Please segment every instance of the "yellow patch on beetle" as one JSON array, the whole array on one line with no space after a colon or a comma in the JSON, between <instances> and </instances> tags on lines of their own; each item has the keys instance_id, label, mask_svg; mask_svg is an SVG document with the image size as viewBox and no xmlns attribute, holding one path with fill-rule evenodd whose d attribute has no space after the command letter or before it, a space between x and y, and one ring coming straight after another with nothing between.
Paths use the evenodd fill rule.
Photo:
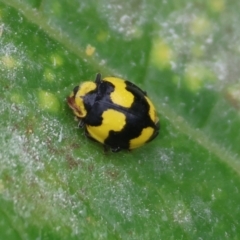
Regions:
<instances>
[{"instance_id":1,"label":"yellow patch on beetle","mask_svg":"<svg viewBox=\"0 0 240 240\"><path fill-rule=\"evenodd\" d=\"M130 141L130 149L133 149L141 146L144 145L146 140L150 139L150 138L153 134L154 133L154 129L151 127L146 127L148 128L144 128L141 133L138 137L131 140Z\"/></svg>"},{"instance_id":2,"label":"yellow patch on beetle","mask_svg":"<svg viewBox=\"0 0 240 240\"><path fill-rule=\"evenodd\" d=\"M93 138L102 143L104 143L104 140L108 137L109 133L110 130L118 132L122 130L126 123L126 116L122 113L118 111L111 109L107 109L109 110L104 111L102 115L103 121L102 119L102 124L99 126L94 126L86 125L86 127L89 133Z\"/></svg>"},{"instance_id":3,"label":"yellow patch on beetle","mask_svg":"<svg viewBox=\"0 0 240 240\"><path fill-rule=\"evenodd\" d=\"M77 115L79 117L85 117L87 113L87 112L84 106L83 98L85 95L91 91L96 89L96 84L94 82L88 81L81 84L79 89L77 93L76 92L75 100L75 104L78 110L80 110Z\"/></svg>"},{"instance_id":4,"label":"yellow patch on beetle","mask_svg":"<svg viewBox=\"0 0 240 240\"><path fill-rule=\"evenodd\" d=\"M118 78L112 77L108 77L103 79L105 81L107 81L113 84L115 88L114 90L110 95L110 97L113 102L114 103L123 107L130 108L133 102L134 102L134 98L133 94L126 89L126 85L125 81Z\"/></svg>"},{"instance_id":5,"label":"yellow patch on beetle","mask_svg":"<svg viewBox=\"0 0 240 240\"><path fill-rule=\"evenodd\" d=\"M154 123L157 123L159 120L157 116L155 108L152 102L150 101L148 97L145 97L150 107L149 110L149 115L151 119Z\"/></svg>"}]
</instances>

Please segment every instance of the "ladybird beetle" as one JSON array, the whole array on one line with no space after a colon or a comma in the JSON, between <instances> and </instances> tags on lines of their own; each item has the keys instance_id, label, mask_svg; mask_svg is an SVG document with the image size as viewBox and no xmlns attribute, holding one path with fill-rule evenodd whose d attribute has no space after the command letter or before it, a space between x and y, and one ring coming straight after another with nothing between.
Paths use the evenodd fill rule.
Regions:
<instances>
[{"instance_id":1,"label":"ladybird beetle","mask_svg":"<svg viewBox=\"0 0 240 240\"><path fill-rule=\"evenodd\" d=\"M160 127L159 120L157 116L155 108L145 92L129 81L114 77L108 77L101 79L101 74L98 73L96 77L95 82L91 81L87 81L74 88L73 91L67 99L67 102L69 106L80 121L79 126L84 128L87 137L103 144L106 148L110 147L113 152L117 152L123 149L128 149L130 150L139 147L152 140L158 135Z\"/></svg>"}]
</instances>

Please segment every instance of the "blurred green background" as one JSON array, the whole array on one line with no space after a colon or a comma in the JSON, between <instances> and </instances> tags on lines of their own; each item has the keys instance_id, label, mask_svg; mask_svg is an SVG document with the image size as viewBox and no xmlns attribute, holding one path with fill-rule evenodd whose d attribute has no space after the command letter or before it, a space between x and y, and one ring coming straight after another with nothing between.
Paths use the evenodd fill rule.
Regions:
<instances>
[{"instance_id":1,"label":"blurred green background","mask_svg":"<svg viewBox=\"0 0 240 240\"><path fill-rule=\"evenodd\" d=\"M219 239L240 239L240 157L240 119L239 115L240 99L240 58L239 1L232 1L230 5L224 0L161 1L157 0L101 1L74 0L70 1L56 0L0 0L0 147L0 239ZM161 131L159 137L148 145L130 152L104 153L102 146L86 139L82 130L78 129L72 113L66 104L66 98L75 85L87 80L93 80L98 71L104 76L117 76L130 80L146 91L156 106L161 122Z\"/></svg>"}]
</instances>

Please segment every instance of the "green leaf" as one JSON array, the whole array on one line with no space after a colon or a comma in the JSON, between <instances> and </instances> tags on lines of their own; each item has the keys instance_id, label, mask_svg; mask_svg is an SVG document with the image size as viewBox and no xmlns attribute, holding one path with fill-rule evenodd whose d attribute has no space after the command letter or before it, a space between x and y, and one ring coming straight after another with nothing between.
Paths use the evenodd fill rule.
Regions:
<instances>
[{"instance_id":1,"label":"green leaf","mask_svg":"<svg viewBox=\"0 0 240 240\"><path fill-rule=\"evenodd\" d=\"M240 124L239 109L240 105L239 60L239 3L228 4L223 0L197 1L106 1L60 1L0 0L0 117L0 239L240 239L240 193L240 146ZM160 137L143 147L130 152L104 153L102 146L85 138L82 130L78 129L72 113L66 103L66 97L78 83L93 79L98 71L104 76L114 75L128 79L145 90L153 101L160 117L161 126Z\"/></svg>"}]
</instances>

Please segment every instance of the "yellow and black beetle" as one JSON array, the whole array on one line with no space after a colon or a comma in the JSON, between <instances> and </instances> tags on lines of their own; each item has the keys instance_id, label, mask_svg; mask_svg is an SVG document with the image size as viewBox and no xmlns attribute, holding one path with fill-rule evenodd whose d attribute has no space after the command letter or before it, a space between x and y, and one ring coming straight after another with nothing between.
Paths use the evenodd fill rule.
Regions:
<instances>
[{"instance_id":1,"label":"yellow and black beetle","mask_svg":"<svg viewBox=\"0 0 240 240\"><path fill-rule=\"evenodd\" d=\"M71 94L67 99L68 104L80 121L79 126L84 127L86 136L98 142L102 143L106 147L110 147L113 152L117 152L123 149L133 149L139 147L152 140L157 136L160 128L159 120L157 116L155 108L145 92L129 81L114 77L107 77L101 80L101 74L98 73L96 77L95 82L91 81L84 82L78 86L76 86Z\"/></svg>"}]
</instances>

